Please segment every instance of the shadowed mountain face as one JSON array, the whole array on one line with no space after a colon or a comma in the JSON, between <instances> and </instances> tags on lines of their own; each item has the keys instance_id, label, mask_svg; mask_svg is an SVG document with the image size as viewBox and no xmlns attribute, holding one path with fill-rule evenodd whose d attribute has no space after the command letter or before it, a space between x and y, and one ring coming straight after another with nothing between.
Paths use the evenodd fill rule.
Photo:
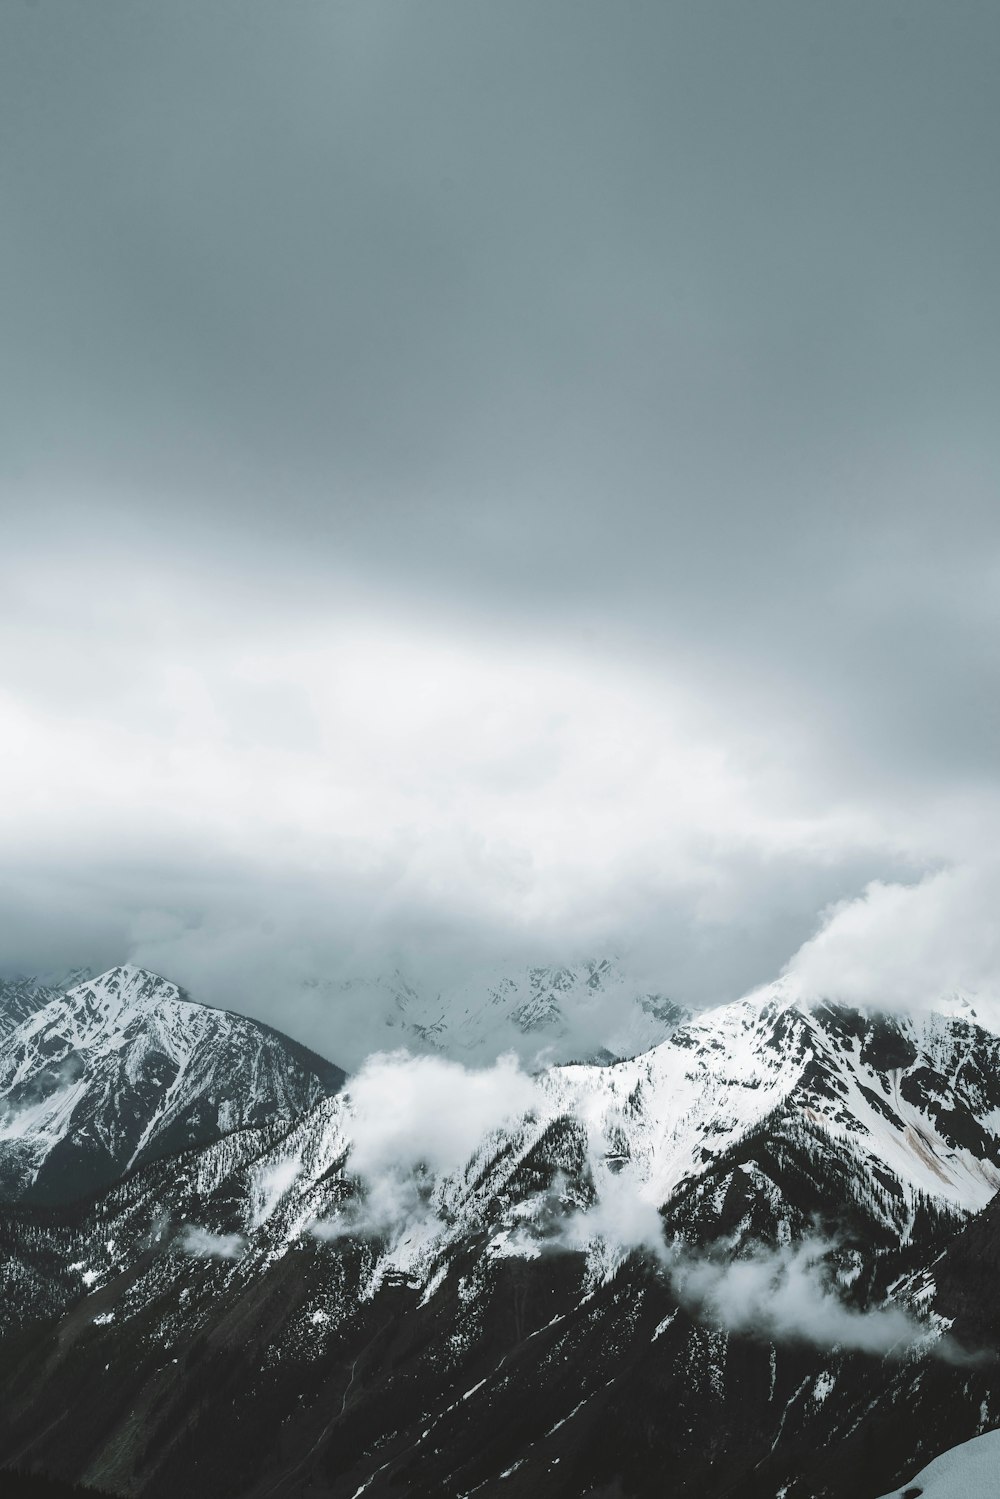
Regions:
<instances>
[{"instance_id":1,"label":"shadowed mountain face","mask_svg":"<svg viewBox=\"0 0 1000 1499\"><path fill-rule=\"evenodd\" d=\"M290 1119L343 1084L343 1071L273 1030L239 1015L194 1004L169 982L133 967L121 967L28 1007L23 1019L0 1041L0 1194L10 1200L56 1203L94 1191L144 1161L195 1144L203 1144L232 1129L276 1118Z\"/></svg>"},{"instance_id":2,"label":"shadowed mountain face","mask_svg":"<svg viewBox=\"0 0 1000 1499\"><path fill-rule=\"evenodd\" d=\"M33 1474L18 1470L0 1470L0 1491L5 1499L108 1499L94 1488L67 1484L40 1474Z\"/></svg>"},{"instance_id":3,"label":"shadowed mountain face","mask_svg":"<svg viewBox=\"0 0 1000 1499\"><path fill-rule=\"evenodd\" d=\"M352 1171L366 1125L350 1093L320 1099L293 1121L275 1119L143 1168L71 1210L9 1208L0 1225L7 1334L0 1346L0 1461L37 1465L126 1494L354 1499L362 1495L665 1495L852 1499L886 1492L938 1452L999 1421L992 1350L1000 1324L996 1211L1000 1042L963 1015L894 1020L792 1001L778 991L700 1018L642 1057L614 1065L555 1068L539 1076L533 1105L483 1135L459 1170Z\"/></svg>"}]
</instances>

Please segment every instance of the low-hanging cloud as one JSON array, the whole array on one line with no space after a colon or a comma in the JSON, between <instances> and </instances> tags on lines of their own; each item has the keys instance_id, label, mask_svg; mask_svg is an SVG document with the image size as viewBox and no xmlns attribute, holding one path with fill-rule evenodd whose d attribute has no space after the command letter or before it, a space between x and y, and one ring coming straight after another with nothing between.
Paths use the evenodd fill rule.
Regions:
<instances>
[{"instance_id":1,"label":"low-hanging cloud","mask_svg":"<svg viewBox=\"0 0 1000 1499\"><path fill-rule=\"evenodd\" d=\"M459 1171L493 1131L543 1105L543 1098L537 1082L522 1070L516 1056L502 1056L492 1067L475 1069L440 1057L412 1055L401 1051L372 1055L349 1084L351 1145L347 1169L362 1182L362 1196L349 1200L334 1218L315 1223L312 1231L321 1238L334 1239L349 1235L386 1236L415 1225L431 1226L435 1219L429 1200L433 1180Z\"/></svg>"},{"instance_id":2,"label":"low-hanging cloud","mask_svg":"<svg viewBox=\"0 0 1000 1499\"><path fill-rule=\"evenodd\" d=\"M184 1253L194 1258L212 1258L226 1260L241 1258L246 1249L246 1241L243 1235L238 1233L217 1233L199 1225L188 1223L174 1241L178 1248Z\"/></svg>"},{"instance_id":3,"label":"low-hanging cloud","mask_svg":"<svg viewBox=\"0 0 1000 1499\"><path fill-rule=\"evenodd\" d=\"M460 643L430 619L340 614L276 634L256 623L234 639L224 611L180 594L192 620L164 643L161 622L132 587L106 605L109 634L121 643L120 683L67 723L63 681L54 682L55 706L24 682L0 702L11 794L0 815L8 864L0 863L0 907L9 936L0 962L31 971L61 962L108 966L125 958L173 978L198 999L240 1009L277 1024L349 1068L386 1045L395 977L452 1007L513 972L621 954L637 985L695 1005L727 998L768 979L814 925L816 910L894 864L878 828L862 818L844 825L815 800L807 815L767 766L750 776L738 735L720 729L691 688L566 647L465 632ZM594 996L573 1015L554 1055L567 1060L613 1043L626 999ZM511 1026L487 1060L509 1046L534 1047Z\"/></svg>"},{"instance_id":4,"label":"low-hanging cloud","mask_svg":"<svg viewBox=\"0 0 1000 1499\"><path fill-rule=\"evenodd\" d=\"M440 1057L415 1057L404 1051L372 1056L350 1083L353 1146L350 1161L351 1170L369 1180L388 1169L411 1171L423 1165L436 1175L460 1170L489 1132L541 1105L542 1097L538 1085L512 1056L501 1057L491 1068L473 1069Z\"/></svg>"},{"instance_id":5,"label":"low-hanging cloud","mask_svg":"<svg viewBox=\"0 0 1000 1499\"><path fill-rule=\"evenodd\" d=\"M666 1258L663 1224L656 1204L644 1193L642 1183L627 1169L616 1175L604 1172L600 1175L596 1198L585 1210L572 1212L565 1220L558 1237L559 1244L567 1249L587 1251L598 1238L616 1254L644 1251L664 1262Z\"/></svg>"},{"instance_id":6,"label":"low-hanging cloud","mask_svg":"<svg viewBox=\"0 0 1000 1499\"><path fill-rule=\"evenodd\" d=\"M723 1259L677 1254L670 1265L670 1278L679 1300L698 1317L732 1332L753 1334L775 1342L806 1342L822 1348L856 1350L874 1355L900 1358L921 1343L940 1356L951 1357L950 1344L932 1341L934 1332L899 1306L883 1305L860 1309L846 1305L837 1294L824 1261L835 1245L814 1237L776 1250L760 1247L746 1257Z\"/></svg>"},{"instance_id":7,"label":"low-hanging cloud","mask_svg":"<svg viewBox=\"0 0 1000 1499\"><path fill-rule=\"evenodd\" d=\"M301 1169L301 1161L293 1156L269 1163L256 1173L251 1184L252 1213L255 1225L259 1226L271 1216L281 1199L294 1183Z\"/></svg>"},{"instance_id":8,"label":"low-hanging cloud","mask_svg":"<svg viewBox=\"0 0 1000 1499\"><path fill-rule=\"evenodd\" d=\"M430 1182L387 1167L377 1175L365 1178L362 1193L347 1199L332 1217L315 1220L308 1231L323 1242L334 1242L343 1239L392 1239L407 1231L429 1233L443 1230L444 1223L430 1205Z\"/></svg>"},{"instance_id":9,"label":"low-hanging cloud","mask_svg":"<svg viewBox=\"0 0 1000 1499\"><path fill-rule=\"evenodd\" d=\"M632 1162L618 1173L609 1172L592 1140L588 1174L591 1199L584 1207L562 1171L556 1173L546 1190L517 1216L506 1252L569 1252L590 1254L601 1245L596 1264L609 1270L632 1252L652 1257L668 1280L679 1302L699 1319L732 1332L754 1335L777 1343L798 1342L901 1359L913 1349L961 1366L981 1360L900 1305L849 1306L840 1298L830 1264L838 1243L815 1235L778 1249L760 1245L738 1258L710 1250L702 1254L665 1240L663 1221L647 1184ZM362 1190L330 1218L313 1223L311 1232L322 1240L395 1236L405 1231L431 1235L445 1229L433 1203L434 1178L458 1172L495 1129L544 1107L544 1093L513 1057L502 1057L492 1068L475 1070L444 1059L398 1053L372 1057L350 1086L353 1144L347 1168L360 1178Z\"/></svg>"}]
</instances>

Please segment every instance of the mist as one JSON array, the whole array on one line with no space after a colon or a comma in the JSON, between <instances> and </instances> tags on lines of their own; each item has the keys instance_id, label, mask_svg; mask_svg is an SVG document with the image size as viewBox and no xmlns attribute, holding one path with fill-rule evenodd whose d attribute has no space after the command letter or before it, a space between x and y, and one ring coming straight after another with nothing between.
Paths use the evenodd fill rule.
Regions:
<instances>
[{"instance_id":1,"label":"mist","mask_svg":"<svg viewBox=\"0 0 1000 1499\"><path fill-rule=\"evenodd\" d=\"M242 1235L237 1233L225 1234L216 1233L200 1225L187 1224L174 1242L182 1252L194 1258L235 1259L241 1258L246 1248L246 1241Z\"/></svg>"},{"instance_id":2,"label":"mist","mask_svg":"<svg viewBox=\"0 0 1000 1499\"><path fill-rule=\"evenodd\" d=\"M0 162L6 190L0 274L7 289L0 593L0 971L46 974L131 960L165 973L200 999L260 1016L352 1067L383 1044L378 981L397 972L424 991L456 993L518 966L618 954L639 983L695 1007L736 998L786 968L820 991L893 1003L943 986L1000 994L1000 961L986 929L1000 823L997 765L998 368L997 13L978 4L635 6L619 12L566 0L484 6L194 4L75 7L7 6L0 60Z\"/></svg>"}]
</instances>

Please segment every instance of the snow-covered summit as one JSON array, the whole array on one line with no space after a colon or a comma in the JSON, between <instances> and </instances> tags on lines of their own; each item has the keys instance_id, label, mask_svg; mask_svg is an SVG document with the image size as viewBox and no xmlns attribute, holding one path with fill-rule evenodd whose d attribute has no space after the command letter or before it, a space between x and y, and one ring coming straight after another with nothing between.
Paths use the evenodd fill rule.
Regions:
<instances>
[{"instance_id":1,"label":"snow-covered summit","mask_svg":"<svg viewBox=\"0 0 1000 1499\"><path fill-rule=\"evenodd\" d=\"M546 1091L566 1114L582 1118L617 1170L625 1159L645 1182L649 1201L660 1205L683 1182L703 1173L710 1163L779 1113L829 1141L830 1150L850 1154L865 1177L891 1175L903 1222L919 1196L934 1198L961 1212L979 1211L1000 1185L1000 1039L961 1013L882 1014L803 997L793 986L779 983L740 1001L701 1014L643 1055L606 1067L554 1067L545 1077Z\"/></svg>"},{"instance_id":2,"label":"snow-covered summit","mask_svg":"<svg viewBox=\"0 0 1000 1499\"><path fill-rule=\"evenodd\" d=\"M291 1118L342 1084L342 1071L276 1031L240 1015L198 1004L186 998L174 983L127 964L55 996L26 1016L0 1043L0 1193L43 1200L80 1195L143 1160L210 1139L233 1128L278 1117Z\"/></svg>"},{"instance_id":3,"label":"snow-covered summit","mask_svg":"<svg viewBox=\"0 0 1000 1499\"><path fill-rule=\"evenodd\" d=\"M111 1033L125 1033L132 1021L146 1017L153 1023L161 1022L168 1015L183 1014L176 1007L192 1003L178 986L166 979L131 964L124 964L74 986L54 998L64 1017L61 1023L79 1047L84 1048L94 1044L103 1045ZM43 1029L48 1022L44 1008L28 1019L28 1029Z\"/></svg>"}]
</instances>

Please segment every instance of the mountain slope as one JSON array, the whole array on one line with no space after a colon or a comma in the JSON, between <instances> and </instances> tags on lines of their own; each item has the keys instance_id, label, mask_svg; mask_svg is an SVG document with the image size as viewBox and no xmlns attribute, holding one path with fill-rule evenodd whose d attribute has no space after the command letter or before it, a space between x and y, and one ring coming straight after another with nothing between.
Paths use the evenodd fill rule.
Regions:
<instances>
[{"instance_id":1,"label":"mountain slope","mask_svg":"<svg viewBox=\"0 0 1000 1499\"><path fill-rule=\"evenodd\" d=\"M40 1202L55 1201L89 1192L147 1159L208 1140L229 1130L275 1117L291 1118L343 1084L343 1071L276 1032L245 1017L192 1003L173 984L134 967L121 967L54 997L26 1017L0 1042L0 1196Z\"/></svg>"},{"instance_id":2,"label":"mountain slope","mask_svg":"<svg viewBox=\"0 0 1000 1499\"><path fill-rule=\"evenodd\" d=\"M0 1460L46 1462L56 1421L60 1474L143 1496L386 1496L587 1494L872 1499L937 1452L1000 1418L976 1320L961 1313L962 1249L981 1235L989 1279L996 1209L987 1206L997 1168L1000 1042L962 1015L889 1018L800 1003L778 991L701 1018L643 1057L611 1066L553 1068L540 1078L535 1105L484 1136L460 1171L362 1180L350 1171L358 1118L349 1092L321 1100L302 1118L241 1130L166 1163L153 1162L71 1212L18 1209L0 1217L2 1301L13 1327L0 1347ZM797 1327L766 1311L740 1324L684 1277L689 1266L722 1285L734 1261L764 1269L784 1295L792 1261L808 1292Z\"/></svg>"},{"instance_id":3,"label":"mountain slope","mask_svg":"<svg viewBox=\"0 0 1000 1499\"><path fill-rule=\"evenodd\" d=\"M903 1228L907 1209L922 1194L964 1212L978 1211L1000 1186L1000 1039L963 1015L880 1016L826 1004L806 1005L776 985L761 996L707 1013L643 1056L607 1068L567 1067L550 1070L546 1084L565 1111L585 1114L612 1161L623 1156L639 1171L649 1201L663 1203L682 1181L706 1169L708 1163L780 1107L819 1127L831 1144L848 1141L876 1188L899 1200L891 1215L895 1227Z\"/></svg>"}]
</instances>

